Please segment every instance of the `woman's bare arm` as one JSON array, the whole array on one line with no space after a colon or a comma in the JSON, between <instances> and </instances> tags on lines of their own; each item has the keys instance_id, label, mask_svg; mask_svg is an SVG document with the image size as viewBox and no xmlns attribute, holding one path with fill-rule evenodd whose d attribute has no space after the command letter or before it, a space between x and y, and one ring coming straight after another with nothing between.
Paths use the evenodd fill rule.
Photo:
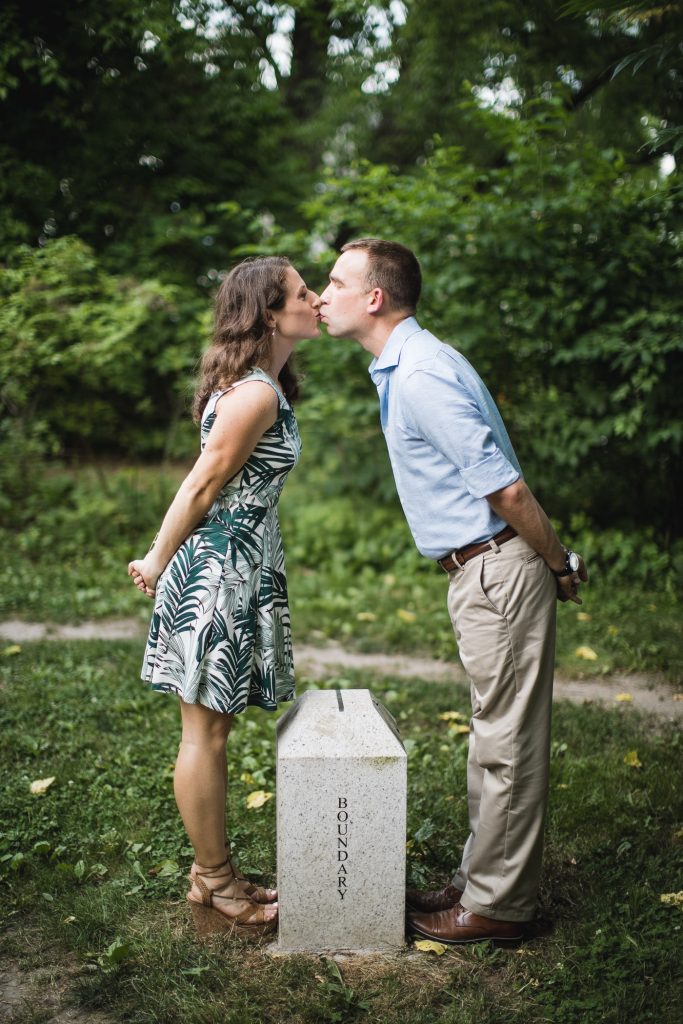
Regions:
<instances>
[{"instance_id":1,"label":"woman's bare arm","mask_svg":"<svg viewBox=\"0 0 683 1024\"><path fill-rule=\"evenodd\" d=\"M273 425L277 417L277 398L271 387L262 381L254 381L239 386L222 397L217 404L216 419L209 434L206 445L192 469L181 485L165 516L153 547L144 558L129 562L128 573L141 591L152 597L158 579L173 555L212 505L224 484L243 466L266 430Z\"/></svg>"}]
</instances>

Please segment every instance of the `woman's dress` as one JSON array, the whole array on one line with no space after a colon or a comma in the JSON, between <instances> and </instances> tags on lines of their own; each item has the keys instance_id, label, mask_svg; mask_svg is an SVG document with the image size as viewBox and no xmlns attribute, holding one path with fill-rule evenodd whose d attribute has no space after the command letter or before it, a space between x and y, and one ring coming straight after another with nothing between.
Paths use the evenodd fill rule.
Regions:
<instances>
[{"instance_id":1,"label":"woman's dress","mask_svg":"<svg viewBox=\"0 0 683 1024\"><path fill-rule=\"evenodd\" d=\"M294 698L294 681L290 619L285 568L277 505L285 479L299 458L301 444L294 413L274 381L258 367L227 389L210 395L200 423L202 451L216 417L216 403L227 390L260 379L272 386L279 398L278 420L266 431L241 469L225 484L211 508L172 558L157 582L155 605L141 675L155 690L177 693L186 703L198 703L223 713L239 713L249 704L274 711L279 703Z\"/></svg>"}]
</instances>

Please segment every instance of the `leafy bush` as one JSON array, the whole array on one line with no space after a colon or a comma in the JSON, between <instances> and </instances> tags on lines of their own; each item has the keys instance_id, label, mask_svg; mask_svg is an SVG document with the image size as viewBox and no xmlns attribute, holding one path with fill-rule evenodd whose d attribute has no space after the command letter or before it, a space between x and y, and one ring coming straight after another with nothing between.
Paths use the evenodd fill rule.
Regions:
<instances>
[{"instance_id":1,"label":"leafy bush","mask_svg":"<svg viewBox=\"0 0 683 1024\"><path fill-rule=\"evenodd\" d=\"M184 387L194 356L185 339L193 324L189 317L181 328L176 304L178 289L153 280L141 281L106 274L91 249L75 237L63 237L37 250L22 246L14 251L7 266L0 267L0 402L6 416L13 422L12 444L19 445L21 436L51 438L66 448L138 452L163 450L169 424L184 405Z\"/></svg>"},{"instance_id":2,"label":"leafy bush","mask_svg":"<svg viewBox=\"0 0 683 1024\"><path fill-rule=\"evenodd\" d=\"M420 319L445 341L454 344L475 363L499 403L531 485L554 514L566 520L578 509L599 526L653 525L665 537L682 534L683 520L677 495L683 485L683 421L679 397L683 381L683 352L680 231L683 196L681 190L628 171L619 153L568 143L562 110L553 103L541 105L533 117L518 121L476 111L481 131L495 135L506 156L503 166L485 171L465 163L458 148L438 148L420 169L398 176L390 167L361 164L345 177L328 176L323 193L308 206L308 213L328 241L373 233L402 241L416 251L423 265L425 287ZM356 403L358 387L366 396L369 384L349 381L350 361L330 367L337 355L319 346L305 349L310 392L328 394L330 373L336 369L335 392L350 399L350 406L320 424L317 440L323 460L342 438L378 430L376 409ZM367 448L361 446L355 459L349 445L337 472L351 483L356 476L381 491L387 474L385 463L366 461Z\"/></svg>"}]
</instances>

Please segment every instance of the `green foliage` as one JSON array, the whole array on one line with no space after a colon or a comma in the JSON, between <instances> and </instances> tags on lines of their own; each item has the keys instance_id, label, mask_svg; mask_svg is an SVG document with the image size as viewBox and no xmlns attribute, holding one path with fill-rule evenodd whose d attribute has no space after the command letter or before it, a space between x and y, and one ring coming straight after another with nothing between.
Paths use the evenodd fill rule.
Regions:
<instances>
[{"instance_id":1,"label":"green foliage","mask_svg":"<svg viewBox=\"0 0 683 1024\"><path fill-rule=\"evenodd\" d=\"M638 151L653 131L670 132L680 112L680 74L674 60L665 84L653 57L631 75L624 63L677 39L678 14L667 6L626 5L616 17L565 17L555 0L461 5L455 20L447 3L379 4L326 0L294 4L284 22L280 7L238 1L221 18L208 0L185 0L180 6L125 0L109 8L96 3L20 5L12 0L1 14L0 103L6 126L0 146L3 196L0 231L8 256L0 271L0 392L4 414L0 446L16 463L6 474L4 522L32 465L38 506L50 500L34 461L38 452L185 455L196 448L185 412L190 373L209 334L210 295L229 265L246 252L285 251L296 259L314 288L324 277L338 244L352 234L389 234L413 246L424 264L426 284L421 316L429 327L470 356L500 402L529 480L554 514L566 522L577 510L599 528L653 527L658 537L681 536L681 416L680 191L659 181ZM358 493L387 505L394 494L363 354L351 342L301 346L308 387L301 411L312 488L325 495ZM292 64L280 66L272 51L277 32L289 36Z\"/></svg>"},{"instance_id":2,"label":"green foliage","mask_svg":"<svg viewBox=\"0 0 683 1024\"><path fill-rule=\"evenodd\" d=\"M683 44L681 37L683 26L683 12L680 5L667 3L654 4L645 0L603 0L598 9L606 27L626 28L634 38L634 48L618 61L612 72L613 79L628 69L633 77L644 70L654 68L654 73L661 81L667 80L670 86L669 109L662 112L671 116L680 116L680 105L683 98ZM666 150L675 155L683 145L683 125L670 125L663 119L651 132L649 153ZM582 17L595 14L592 0L568 0L563 7L566 13ZM642 46L643 41L650 44Z\"/></svg>"},{"instance_id":3,"label":"green foliage","mask_svg":"<svg viewBox=\"0 0 683 1024\"><path fill-rule=\"evenodd\" d=\"M0 876L9 930L0 940L6 958L19 969L41 967L70 982L68 998L86 1014L104 1007L112 1020L203 1023L219 1019L240 1024L364 1020L393 1024L500 1023L501 990L505 992L505 1022L511 1024L583 1024L588 1017L611 1024L678 1019L681 911L659 897L677 890L683 852L680 739L673 726L620 709L610 711L560 704L555 707L542 914L555 928L520 950L450 949L440 958L410 956L359 964L296 956L283 959L221 937L197 944L185 904L186 870L192 855L175 808L171 781L179 727L174 698L149 692L138 680L140 644L36 644L3 662L0 704L7 740L2 749ZM408 866L410 881L440 886L453 869L468 831L465 785L467 737L454 732L439 715L456 709L468 716L467 690L418 681L376 680L351 673L347 679L329 679L329 686L370 686L397 720L408 751ZM263 884L273 884L275 799L251 811L245 801L253 789L273 790L276 716L247 712L235 726L228 745L231 779L229 825L241 867ZM31 781L55 777L42 795L29 792ZM624 764L626 753L636 749L643 768ZM26 986L27 1012L33 996Z\"/></svg>"},{"instance_id":4,"label":"green foliage","mask_svg":"<svg viewBox=\"0 0 683 1024\"><path fill-rule=\"evenodd\" d=\"M557 103L541 104L533 120L515 121L473 111L482 132L496 136L508 153L505 167L483 171L464 161L458 149L439 147L423 167L397 177L389 167L360 164L351 175L327 178L325 189L306 209L326 238L376 234L396 238L417 251L426 277L420 321L469 357L487 382L509 427L528 480L552 512L562 520L579 510L601 527L652 524L663 534L680 535L683 525L676 496L681 487L683 427L679 399L683 361L681 266L678 238L682 208L681 191L630 174L618 153L569 144L565 129L567 117ZM335 437L378 431L376 413L354 405L346 426L333 416L316 434L322 460L335 448ZM325 387L330 352L306 349L311 393ZM369 488L366 448L360 446L358 459L338 467L345 476L361 473L365 494ZM372 463L379 489L386 476L385 462Z\"/></svg>"},{"instance_id":5,"label":"green foliage","mask_svg":"<svg viewBox=\"0 0 683 1024\"><path fill-rule=\"evenodd\" d=\"M63 237L38 250L22 247L14 251L11 262L0 271L0 401L12 424L5 427L3 444L16 444L21 471L42 436L67 447L77 443L93 451L113 444L130 451L158 450L163 447L168 427L168 406L179 411L184 406L182 386L191 365L187 337L195 325L191 320L180 325L176 289L153 280L143 281L110 275L102 268L95 254L76 237Z\"/></svg>"}]
</instances>

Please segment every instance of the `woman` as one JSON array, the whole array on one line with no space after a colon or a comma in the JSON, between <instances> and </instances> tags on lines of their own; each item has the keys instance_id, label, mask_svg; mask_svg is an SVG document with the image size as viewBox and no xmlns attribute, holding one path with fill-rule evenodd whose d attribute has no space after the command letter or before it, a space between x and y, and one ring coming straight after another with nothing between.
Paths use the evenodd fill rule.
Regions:
<instances>
[{"instance_id":1,"label":"woman","mask_svg":"<svg viewBox=\"0 0 683 1024\"><path fill-rule=\"evenodd\" d=\"M271 711L294 695L290 625L277 502L287 474L297 461L301 443L290 403L297 386L287 361L297 340L319 336L318 298L284 257L248 259L232 270L217 292L213 343L204 356L194 406L195 419L201 423L201 454L170 505L153 546L144 559L132 561L127 569L137 588L156 600L141 677L156 690L178 694L183 732L174 775L174 790L180 813L195 854L188 897L199 934L218 930L256 938L276 929L277 892L251 885L234 865L225 829L227 782L226 742L235 716L252 704Z\"/></svg>"}]
</instances>

